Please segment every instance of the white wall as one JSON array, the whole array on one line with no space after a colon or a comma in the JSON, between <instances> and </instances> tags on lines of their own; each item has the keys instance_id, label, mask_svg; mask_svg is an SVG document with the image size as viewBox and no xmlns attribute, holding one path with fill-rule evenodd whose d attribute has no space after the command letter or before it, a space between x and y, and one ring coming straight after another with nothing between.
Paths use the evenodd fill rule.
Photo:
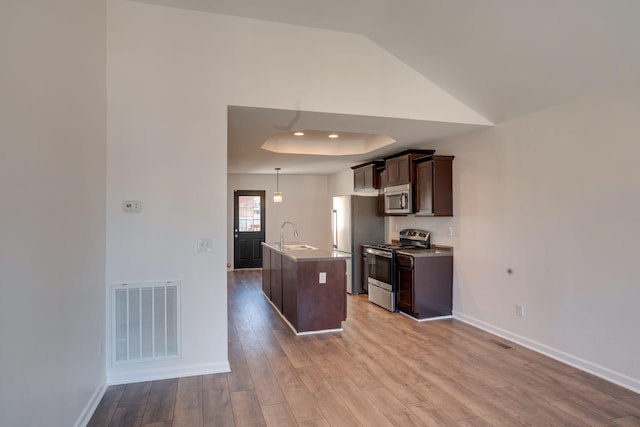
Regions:
<instances>
[{"instance_id":1,"label":"white wall","mask_svg":"<svg viewBox=\"0 0 640 427\"><path fill-rule=\"evenodd\" d=\"M454 312L456 316L634 389L640 392L640 342L637 338L640 315L637 305L640 300L640 275L637 268L640 208L640 150L637 119L640 115L640 84L592 96L498 125L494 128L429 146L441 154L454 154L454 218L409 218L392 220L392 227L418 226L434 232L434 242L455 246ZM515 304L525 304L525 318L516 317ZM454 227L455 236L450 238L446 235L448 226Z\"/></svg>"},{"instance_id":2,"label":"white wall","mask_svg":"<svg viewBox=\"0 0 640 427\"><path fill-rule=\"evenodd\" d=\"M166 373L199 367L214 369L226 363L226 263L229 258L229 207L221 209L219 200L230 200L226 171L226 105L240 105L308 110L438 120L481 120L453 102L417 74L360 36L121 1L109 2L109 135L107 280L111 281L181 279L185 285L184 359L171 366L159 366ZM630 166L639 158L634 139L638 100L637 88L626 89L554 108L433 146L442 154L454 154L456 217L417 221L434 230L434 241L456 247L455 315L531 345L635 388L640 374L634 358L639 349L631 328L639 320L632 307L638 296L631 259L638 231L636 225L638 172ZM143 200L143 214L132 217L119 212L120 202L127 197ZM210 236L219 244L210 255L195 253L195 239ZM329 179L327 197L346 189L343 178ZM515 318L515 303L525 304L526 318ZM388 236L395 234L396 222L388 219ZM453 226L457 236L449 240L446 227ZM349 62L348 68L334 65ZM288 61L303 56L305 61Z\"/></svg>"},{"instance_id":3,"label":"white wall","mask_svg":"<svg viewBox=\"0 0 640 427\"><path fill-rule=\"evenodd\" d=\"M234 213L233 190L264 190L266 194L266 242L279 242L281 224L285 221L291 221L296 225L299 235L296 239L290 226L286 226L284 235L286 242L295 241L307 243L317 247L329 249L331 245L330 229L330 218L331 200L328 194L328 177L324 176L280 174L279 188L283 195L283 201L279 203L273 203L273 193L276 189L276 178L275 173L271 175L253 174L228 174L227 213L228 217L227 234L227 255L232 269L234 264L233 237L233 219Z\"/></svg>"},{"instance_id":4,"label":"white wall","mask_svg":"<svg viewBox=\"0 0 640 427\"><path fill-rule=\"evenodd\" d=\"M228 200L226 167L227 105L239 105L272 108L297 108L313 111L487 124L487 121L371 42L356 35L244 19L120 0L107 2L108 22L108 115L107 230L107 283L177 279L183 281L183 357L179 360L107 368L110 383L206 372L218 372L228 369L227 354L226 275L229 223L228 210L219 200ZM142 200L142 212L134 216L120 212L122 200ZM195 252L198 237L210 237L217 243L212 252L204 254ZM305 222L301 235L311 233ZM288 211L281 216L297 221ZM311 201L304 206L310 209L316 202ZM308 240L315 244L318 235Z\"/></svg>"},{"instance_id":5,"label":"white wall","mask_svg":"<svg viewBox=\"0 0 640 427\"><path fill-rule=\"evenodd\" d=\"M346 195L355 194L353 190L354 186L353 170L348 169L339 173L331 175L328 182L329 186L329 192L331 196Z\"/></svg>"},{"instance_id":6,"label":"white wall","mask_svg":"<svg viewBox=\"0 0 640 427\"><path fill-rule=\"evenodd\" d=\"M25 2L2 2L0 6L0 150L0 270L2 274L2 295L0 299L0 424L4 426L61 426L84 425L103 393L105 381L105 357L99 354L99 343L105 340L104 274L105 270L105 170L106 166L105 1L65 0L54 2L40 0Z\"/></svg>"}]
</instances>

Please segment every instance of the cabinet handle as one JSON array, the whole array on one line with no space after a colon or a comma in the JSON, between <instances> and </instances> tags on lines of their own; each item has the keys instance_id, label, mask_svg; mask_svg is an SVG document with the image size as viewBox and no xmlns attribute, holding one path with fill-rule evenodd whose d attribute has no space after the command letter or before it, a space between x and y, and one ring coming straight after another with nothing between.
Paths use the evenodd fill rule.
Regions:
<instances>
[{"instance_id":1,"label":"cabinet handle","mask_svg":"<svg viewBox=\"0 0 640 427\"><path fill-rule=\"evenodd\" d=\"M332 222L334 234L333 237L333 249L337 248L338 238L338 234L337 225L338 227L337 220L337 210L333 209L335 210L332 210Z\"/></svg>"}]
</instances>

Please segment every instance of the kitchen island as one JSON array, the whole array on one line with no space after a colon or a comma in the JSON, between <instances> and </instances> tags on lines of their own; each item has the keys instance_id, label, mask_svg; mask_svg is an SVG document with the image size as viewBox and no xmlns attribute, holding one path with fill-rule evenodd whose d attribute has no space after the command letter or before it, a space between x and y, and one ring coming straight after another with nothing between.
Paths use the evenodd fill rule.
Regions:
<instances>
[{"instance_id":1,"label":"kitchen island","mask_svg":"<svg viewBox=\"0 0 640 427\"><path fill-rule=\"evenodd\" d=\"M277 243L263 243L263 293L297 334L303 334L336 331L342 330L341 322L346 320L346 260L350 257L342 253L320 249L301 243L289 243L282 246Z\"/></svg>"}]
</instances>

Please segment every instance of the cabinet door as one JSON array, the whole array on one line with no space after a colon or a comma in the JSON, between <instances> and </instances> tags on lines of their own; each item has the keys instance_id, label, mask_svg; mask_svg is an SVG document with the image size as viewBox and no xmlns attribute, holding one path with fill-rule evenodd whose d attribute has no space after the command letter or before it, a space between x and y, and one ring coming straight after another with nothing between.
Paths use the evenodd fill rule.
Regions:
<instances>
[{"instance_id":1,"label":"cabinet door","mask_svg":"<svg viewBox=\"0 0 640 427\"><path fill-rule=\"evenodd\" d=\"M267 247L263 245L263 262L262 279L262 283L263 293L271 300L271 257L270 259L271 250Z\"/></svg>"},{"instance_id":2,"label":"cabinet door","mask_svg":"<svg viewBox=\"0 0 640 427\"><path fill-rule=\"evenodd\" d=\"M282 254L276 251L272 250L270 255L271 279L270 277L271 291L271 300L280 312L282 312Z\"/></svg>"},{"instance_id":3,"label":"cabinet door","mask_svg":"<svg viewBox=\"0 0 640 427\"><path fill-rule=\"evenodd\" d=\"M411 166L410 155L406 155L398 157L398 180L397 185L407 184L411 183Z\"/></svg>"},{"instance_id":4,"label":"cabinet door","mask_svg":"<svg viewBox=\"0 0 640 427\"><path fill-rule=\"evenodd\" d=\"M432 160L417 162L414 167L416 176L415 189L415 203L414 210L416 215L431 216L453 216L453 192L452 169L452 162L453 156L432 156Z\"/></svg>"},{"instance_id":5,"label":"cabinet door","mask_svg":"<svg viewBox=\"0 0 640 427\"><path fill-rule=\"evenodd\" d=\"M433 161L425 161L427 162L418 163L416 167L416 194L415 196L416 200L415 213L423 215L433 215Z\"/></svg>"},{"instance_id":6,"label":"cabinet door","mask_svg":"<svg viewBox=\"0 0 640 427\"><path fill-rule=\"evenodd\" d=\"M360 191L364 189L365 187L365 172L362 167L354 170L354 191Z\"/></svg>"},{"instance_id":7,"label":"cabinet door","mask_svg":"<svg viewBox=\"0 0 640 427\"><path fill-rule=\"evenodd\" d=\"M434 156L433 167L433 214L437 216L453 216L453 175L452 156Z\"/></svg>"},{"instance_id":8,"label":"cabinet door","mask_svg":"<svg viewBox=\"0 0 640 427\"><path fill-rule=\"evenodd\" d=\"M410 155L406 155L395 157L387 160L385 165L387 173L387 186L393 186L411 183L411 170Z\"/></svg>"},{"instance_id":9,"label":"cabinet door","mask_svg":"<svg viewBox=\"0 0 640 427\"><path fill-rule=\"evenodd\" d=\"M375 167L372 165L368 166L363 168L363 179L364 183L363 188L369 190L374 189L374 177Z\"/></svg>"},{"instance_id":10,"label":"cabinet door","mask_svg":"<svg viewBox=\"0 0 640 427\"><path fill-rule=\"evenodd\" d=\"M370 164L354 169L354 191L372 191L379 188L379 179L378 174L375 162Z\"/></svg>"},{"instance_id":11,"label":"cabinet door","mask_svg":"<svg viewBox=\"0 0 640 427\"><path fill-rule=\"evenodd\" d=\"M393 158L386 161L386 186L393 186L398 185L399 179L399 163L397 158Z\"/></svg>"},{"instance_id":12,"label":"cabinet door","mask_svg":"<svg viewBox=\"0 0 640 427\"><path fill-rule=\"evenodd\" d=\"M414 313L414 280L413 257L398 254L396 259L397 263L396 275L397 275L396 279L398 284L398 291L397 302L398 308L412 314Z\"/></svg>"},{"instance_id":13,"label":"cabinet door","mask_svg":"<svg viewBox=\"0 0 640 427\"><path fill-rule=\"evenodd\" d=\"M386 215L385 210L384 199L384 195L383 190L379 190L378 201L378 213L381 217ZM381 189L382 189L388 186L388 182L387 173L386 169L380 173L380 179Z\"/></svg>"}]
</instances>

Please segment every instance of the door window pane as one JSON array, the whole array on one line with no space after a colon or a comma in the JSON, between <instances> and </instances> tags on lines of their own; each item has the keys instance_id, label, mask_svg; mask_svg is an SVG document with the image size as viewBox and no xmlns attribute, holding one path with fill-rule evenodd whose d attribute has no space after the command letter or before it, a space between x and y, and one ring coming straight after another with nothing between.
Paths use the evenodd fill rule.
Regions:
<instances>
[{"instance_id":1,"label":"door window pane","mask_svg":"<svg viewBox=\"0 0 640 427\"><path fill-rule=\"evenodd\" d=\"M257 232L261 231L261 215L260 196L238 196L239 216L239 232Z\"/></svg>"}]
</instances>

